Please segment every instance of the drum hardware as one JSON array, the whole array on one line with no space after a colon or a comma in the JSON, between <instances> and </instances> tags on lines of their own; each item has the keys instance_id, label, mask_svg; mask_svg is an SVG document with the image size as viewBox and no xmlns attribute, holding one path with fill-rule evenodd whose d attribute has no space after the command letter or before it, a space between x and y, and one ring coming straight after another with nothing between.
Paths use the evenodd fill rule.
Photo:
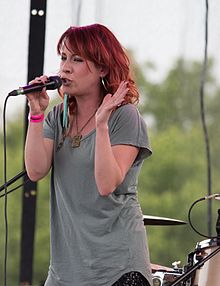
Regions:
<instances>
[{"instance_id":1,"label":"drum hardware","mask_svg":"<svg viewBox=\"0 0 220 286\"><path fill-rule=\"evenodd\" d=\"M161 269L159 269L154 273L153 274L152 281L153 279L153 286L169 286L173 282L179 277L182 275L183 269L179 267L179 266L181 262L180 261L176 261L172 263L173 267L174 268L161 267ZM178 285L180 286L184 285L182 283Z\"/></svg>"},{"instance_id":2,"label":"drum hardware","mask_svg":"<svg viewBox=\"0 0 220 286\"><path fill-rule=\"evenodd\" d=\"M174 270L178 270L181 268L177 267L181 264L181 261L174 261L172 264Z\"/></svg>"},{"instance_id":3,"label":"drum hardware","mask_svg":"<svg viewBox=\"0 0 220 286\"><path fill-rule=\"evenodd\" d=\"M173 281L177 281L176 280L181 274L177 272L173 271L174 272L164 272L158 271L154 273L152 278L153 284L153 286L167 286L171 285ZM178 286L182 286L184 284L178 284Z\"/></svg>"},{"instance_id":4,"label":"drum hardware","mask_svg":"<svg viewBox=\"0 0 220 286\"><path fill-rule=\"evenodd\" d=\"M217 247L214 251L205 257L199 260L195 265L191 267L182 275L174 281L175 282L169 285L172 286L177 286L181 285L180 282L183 282L188 283L187 279L191 278L194 275L196 270L197 270L203 266L205 262L206 262L214 256L219 252L220 252L220 247ZM212 286L216 286L214 285L209 285ZM186 283L185 285L187 285ZM191 274L191 277L190 276Z\"/></svg>"},{"instance_id":5,"label":"drum hardware","mask_svg":"<svg viewBox=\"0 0 220 286\"><path fill-rule=\"evenodd\" d=\"M217 245L219 245L220 247L220 209L218 209L218 216L217 220L216 225L217 239L216 237L217 241Z\"/></svg>"},{"instance_id":6,"label":"drum hardware","mask_svg":"<svg viewBox=\"0 0 220 286\"><path fill-rule=\"evenodd\" d=\"M201 243L197 243L196 251L189 254L188 260L188 264L184 270L184 274L178 278L172 283L169 285L172 286L186 285L193 286L215 286L219 285L219 278L217 273L215 278L212 277L213 275L204 272L200 279L199 275L197 271L201 271L205 263L206 262L215 256L220 252L220 209L218 209L218 216L216 224L216 228L217 236L213 238L206 240ZM203 198L196 201L191 207L196 203L205 199ZM194 257L197 262L193 266L193 262ZM211 197L219 197L220 195L216 194ZM209 253L209 248L212 248ZM184 284L178 284L182 282Z\"/></svg>"},{"instance_id":7,"label":"drum hardware","mask_svg":"<svg viewBox=\"0 0 220 286\"><path fill-rule=\"evenodd\" d=\"M194 259L195 253L194 251L192 252L188 255L187 263L184 267L184 273L186 273L190 270L188 269L191 269L194 264ZM192 280L194 279L194 275L192 276L190 276L186 281L186 285L192 285Z\"/></svg>"},{"instance_id":8,"label":"drum hardware","mask_svg":"<svg viewBox=\"0 0 220 286\"><path fill-rule=\"evenodd\" d=\"M194 202L190 208L188 216L190 225L198 234L203 236L210 239L208 239L197 244L195 251L191 252L188 256L187 266L186 264L183 269L179 268L179 261L173 263L173 271L161 271L159 270L153 273L153 286L219 286L220 278L220 256L216 254L220 253L220 208L218 211L218 216L216 224L216 228L217 236L211 238L198 232L193 226L190 219L190 213L194 205L202 200L216 198L214 199L220 200L220 194L215 194L210 196L202 198ZM157 225L161 225L166 224L166 217L165 220L156 220ZM156 221L150 221L150 224L154 225ZM170 222L168 218L168 224L172 224L172 218Z\"/></svg>"}]
</instances>

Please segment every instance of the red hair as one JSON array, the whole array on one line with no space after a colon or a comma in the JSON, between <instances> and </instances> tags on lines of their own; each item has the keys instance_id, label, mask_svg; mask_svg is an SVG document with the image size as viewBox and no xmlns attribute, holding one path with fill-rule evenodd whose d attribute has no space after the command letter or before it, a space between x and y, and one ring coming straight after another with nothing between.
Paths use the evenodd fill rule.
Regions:
<instances>
[{"instance_id":1,"label":"red hair","mask_svg":"<svg viewBox=\"0 0 220 286\"><path fill-rule=\"evenodd\" d=\"M82 57L94 63L96 66L101 67L107 70L107 73L104 79L106 90L103 88L104 95L108 93L114 94L115 93L121 81L128 81L128 85L129 91L125 99L126 103L134 103L138 102L139 98L139 94L136 86L131 76L130 71L129 65L130 65L129 59L120 43L114 35L109 29L104 26L100 24L95 24L86 26L78 27L71 27L66 30L60 38L57 47L57 51L60 56L63 44L67 46L68 41L68 46L67 48Z\"/></svg>"}]
</instances>

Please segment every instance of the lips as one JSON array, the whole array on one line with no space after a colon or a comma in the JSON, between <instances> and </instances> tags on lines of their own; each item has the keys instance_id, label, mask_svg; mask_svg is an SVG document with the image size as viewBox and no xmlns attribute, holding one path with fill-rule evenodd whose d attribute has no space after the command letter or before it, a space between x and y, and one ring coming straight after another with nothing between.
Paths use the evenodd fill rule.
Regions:
<instances>
[{"instance_id":1,"label":"lips","mask_svg":"<svg viewBox=\"0 0 220 286\"><path fill-rule=\"evenodd\" d=\"M63 86L67 86L71 84L71 80L66 78L61 78Z\"/></svg>"}]
</instances>

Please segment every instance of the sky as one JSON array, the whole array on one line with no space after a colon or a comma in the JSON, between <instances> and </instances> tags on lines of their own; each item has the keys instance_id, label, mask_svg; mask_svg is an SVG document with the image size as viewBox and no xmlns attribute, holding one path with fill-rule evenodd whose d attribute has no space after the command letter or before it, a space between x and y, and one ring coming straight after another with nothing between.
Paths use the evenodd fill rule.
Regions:
<instances>
[{"instance_id":1,"label":"sky","mask_svg":"<svg viewBox=\"0 0 220 286\"><path fill-rule=\"evenodd\" d=\"M51 75L58 73L59 59L56 53L56 44L61 34L71 25L85 25L97 22L104 24L113 32L125 48L133 50L136 61L141 65L149 61L153 62L157 68L149 76L155 81L160 81L179 56L192 60L202 60L204 55L205 11L205 0L135 0L47 0L46 29L46 36L44 74ZM30 0L0 0L0 37L1 41L0 50L1 65L0 74L0 113L1 117L5 98L10 91L27 84L27 62L30 4ZM210 0L209 5L209 22L208 55L214 57L216 63L215 70L215 77L220 81L220 60L219 53L220 39L219 35L220 25L220 0ZM8 100L7 113L12 116L22 109L26 98L22 95Z\"/></svg>"}]
</instances>

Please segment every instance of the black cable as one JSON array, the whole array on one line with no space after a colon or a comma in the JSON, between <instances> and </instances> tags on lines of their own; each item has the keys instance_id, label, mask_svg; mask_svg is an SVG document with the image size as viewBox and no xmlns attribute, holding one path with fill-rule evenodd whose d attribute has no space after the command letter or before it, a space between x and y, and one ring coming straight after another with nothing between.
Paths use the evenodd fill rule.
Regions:
<instances>
[{"instance_id":1,"label":"black cable","mask_svg":"<svg viewBox=\"0 0 220 286\"><path fill-rule=\"evenodd\" d=\"M213 236L213 237L209 235L206 235L198 231L193 225L191 219L191 213L193 208L196 204L200 202L208 199L209 200L213 199L214 198L219 198L220 196L219 194L214 194L209 196L208 196L198 199L192 203L192 204L188 212L188 220L191 227L195 232L201 236L206 237L204 238L214 239L218 237L219 236Z\"/></svg>"},{"instance_id":2,"label":"black cable","mask_svg":"<svg viewBox=\"0 0 220 286\"><path fill-rule=\"evenodd\" d=\"M196 233L204 237L209 238L208 236L199 232L193 225L191 219L191 212L194 206L199 202L205 200L205 198L201 198L199 199L194 202L193 203L190 208L188 212L188 220L191 227Z\"/></svg>"},{"instance_id":3,"label":"black cable","mask_svg":"<svg viewBox=\"0 0 220 286\"><path fill-rule=\"evenodd\" d=\"M8 94L5 100L3 110L3 154L4 152L3 158L3 162L4 182L4 194L0 196L0 198L4 196L4 211L5 231L4 251L4 267L3 271L4 281L4 286L7 286L7 267L8 237L8 221L7 208L7 204L8 200L7 199L7 195L17 189L24 185L30 179L28 179L24 182L18 186L8 191L8 186L17 179L24 175L27 171L23 171L16 176L8 182L7 181L7 157L6 138L6 108L7 102L10 96L9 94Z\"/></svg>"},{"instance_id":4,"label":"black cable","mask_svg":"<svg viewBox=\"0 0 220 286\"><path fill-rule=\"evenodd\" d=\"M211 191L212 187L212 183L211 176L212 178L211 165L211 159L210 146L208 132L206 124L206 120L204 108L204 88L206 79L207 71L207 63L208 37L208 19L209 5L208 0L206 0L206 6L205 27L205 40L204 57L202 70L201 74L200 89L200 103L201 119L203 131L204 135L206 152L207 164L207 193L209 197L213 191ZM211 220L212 213L212 204L211 199L208 203L208 232L209 236L211 236L212 228L212 218Z\"/></svg>"},{"instance_id":5,"label":"black cable","mask_svg":"<svg viewBox=\"0 0 220 286\"><path fill-rule=\"evenodd\" d=\"M9 95L8 95L5 100L4 104L3 113L3 150L4 154L3 161L4 182L4 187L5 185L4 192L5 199L4 202L4 214L5 228L5 232L4 251L4 286L7 286L7 257L8 239L8 226L7 207L7 161L6 142L6 104L9 97Z\"/></svg>"}]
</instances>

